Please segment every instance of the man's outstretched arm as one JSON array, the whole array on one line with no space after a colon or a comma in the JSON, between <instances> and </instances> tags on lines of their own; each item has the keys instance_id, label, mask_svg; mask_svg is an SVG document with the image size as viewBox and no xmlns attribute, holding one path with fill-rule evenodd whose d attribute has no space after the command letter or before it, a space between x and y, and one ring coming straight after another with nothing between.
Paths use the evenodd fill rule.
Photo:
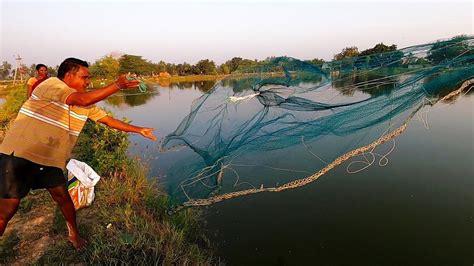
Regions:
<instances>
[{"instance_id":1,"label":"man's outstretched arm","mask_svg":"<svg viewBox=\"0 0 474 266\"><path fill-rule=\"evenodd\" d=\"M98 122L102 123L112 128L126 132L131 132L141 134L141 135L154 141L158 140L157 139L153 134L153 128L147 128L135 126L121 121L113 118L109 116L105 116L104 118L98 120Z\"/></svg>"},{"instance_id":2,"label":"man's outstretched arm","mask_svg":"<svg viewBox=\"0 0 474 266\"><path fill-rule=\"evenodd\" d=\"M66 104L70 105L83 106L88 106L96 103L102 100L115 93L121 89L126 89L135 88L139 85L140 81L136 80L128 80L125 75L121 75L115 82L107 86L100 89L94 90L87 92L76 92L71 94L66 100Z\"/></svg>"}]
</instances>

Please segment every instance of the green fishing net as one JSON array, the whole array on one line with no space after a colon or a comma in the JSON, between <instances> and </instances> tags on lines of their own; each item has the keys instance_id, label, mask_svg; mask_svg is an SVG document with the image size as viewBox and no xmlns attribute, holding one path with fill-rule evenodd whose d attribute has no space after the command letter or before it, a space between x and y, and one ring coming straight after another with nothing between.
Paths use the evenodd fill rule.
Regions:
<instances>
[{"instance_id":1,"label":"green fishing net","mask_svg":"<svg viewBox=\"0 0 474 266\"><path fill-rule=\"evenodd\" d=\"M162 152L191 150L176 162L167 177L173 185L170 193L177 204L194 205L204 205L230 198L265 191L278 191L306 184L309 176L315 179L339 164L344 162L348 173L357 172L377 162L382 166L388 163L388 154L393 147L398 131L426 105L436 105L439 99L474 78L474 41L472 36L462 36L447 40L381 53L374 52L317 65L287 57L272 58L254 68L240 69L240 74L218 82L210 91L194 101L188 114L174 131L165 138L161 146Z\"/></svg>"}]
</instances>

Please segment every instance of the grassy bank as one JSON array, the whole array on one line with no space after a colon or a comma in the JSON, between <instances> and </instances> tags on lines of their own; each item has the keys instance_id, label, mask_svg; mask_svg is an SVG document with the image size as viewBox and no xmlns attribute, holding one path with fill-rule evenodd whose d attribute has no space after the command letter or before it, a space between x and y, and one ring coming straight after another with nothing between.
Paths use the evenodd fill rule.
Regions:
<instances>
[{"instance_id":1,"label":"grassy bank","mask_svg":"<svg viewBox=\"0 0 474 266\"><path fill-rule=\"evenodd\" d=\"M126 154L129 142L126 134L92 123L88 123L80 137L73 156L87 162L103 177L96 187L96 199L91 207L78 211L78 227L90 243L86 248L78 252L74 251L66 239L67 230L61 214L46 191L35 192L23 199L19 211L0 241L0 263L24 262L29 263L72 263L111 264L122 263L157 264L195 264L202 265L215 263L208 242L200 230L199 213L189 209L171 216L166 214L168 198L166 194L159 190L157 184L148 178L147 169L139 160L130 158ZM25 91L22 86L12 86L6 101L0 108L0 120L3 130L7 127L10 120L14 117L25 98ZM23 256L34 252L24 250L28 243L40 243L46 233L47 238L45 246L37 255L29 260ZM22 222L27 222L47 217L43 223L21 227ZM34 228L30 235L23 228ZM41 245L35 244L35 248Z\"/></svg>"}]
</instances>

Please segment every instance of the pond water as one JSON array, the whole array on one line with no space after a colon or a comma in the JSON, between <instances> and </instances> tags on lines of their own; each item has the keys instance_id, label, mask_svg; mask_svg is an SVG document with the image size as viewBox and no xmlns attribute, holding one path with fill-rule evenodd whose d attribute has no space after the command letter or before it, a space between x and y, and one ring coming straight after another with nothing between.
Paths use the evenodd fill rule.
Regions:
<instances>
[{"instance_id":1,"label":"pond water","mask_svg":"<svg viewBox=\"0 0 474 266\"><path fill-rule=\"evenodd\" d=\"M415 115L404 132L393 140L376 148L387 153L388 163L382 167L376 163L364 170L356 173L348 173L350 160L336 167L314 182L302 187L277 193L266 192L236 198L214 204L204 208L206 234L217 247L217 254L231 265L261 264L268 265L345 265L352 264L375 265L471 265L474 260L474 181L473 94L469 93L449 102L441 101L432 107L426 106L417 112L424 115ZM172 84L168 87L156 87L145 94L111 97L100 105L116 114L117 118L127 117L137 125L154 127L156 135L162 138L175 131L186 116L190 113L193 102L215 85L214 80L196 83ZM149 164L151 177L158 179L165 190L173 196L179 197L179 184L187 177L186 170L196 164L205 165L190 147L160 153L158 145L133 134L130 153L142 158ZM260 165L273 163L278 166L306 171L302 173L280 171L272 172L277 180L270 180L278 184L289 178L298 179L318 171L311 165L321 163L309 160L301 152L290 147L279 147L260 154L251 151L249 156L258 156ZM328 139L326 144L319 147L329 156L332 149L348 146L343 135L340 139ZM260 168L238 172L248 176L269 173ZM364 100L364 94L356 91L346 92L344 97ZM232 82L224 85L238 92L236 84Z\"/></svg>"}]
</instances>

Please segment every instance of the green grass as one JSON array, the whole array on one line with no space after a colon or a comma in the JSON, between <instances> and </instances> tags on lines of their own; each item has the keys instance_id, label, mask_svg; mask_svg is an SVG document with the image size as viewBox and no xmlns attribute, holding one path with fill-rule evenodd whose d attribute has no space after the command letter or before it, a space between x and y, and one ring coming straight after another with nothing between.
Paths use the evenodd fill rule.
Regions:
<instances>
[{"instance_id":1,"label":"green grass","mask_svg":"<svg viewBox=\"0 0 474 266\"><path fill-rule=\"evenodd\" d=\"M119 263L125 261L131 261L142 264L156 263L173 264L208 264L212 261L208 252L204 252L195 244L190 244L204 237L199 234L197 215L189 210L182 212L175 216L168 216L166 212L167 196L158 190L156 185L147 179L146 171L135 162L131 161L126 165L125 175L115 175L98 187L97 207L94 211L102 222L100 226L93 227L91 232L94 237L91 241L92 249L85 254L90 263Z\"/></svg>"},{"instance_id":2,"label":"green grass","mask_svg":"<svg viewBox=\"0 0 474 266\"><path fill-rule=\"evenodd\" d=\"M15 257L17 252L16 248L15 248L20 240L19 235L18 237L18 232L14 231L8 235L6 235L0 239L0 264L5 264L10 260L8 259L13 258Z\"/></svg>"},{"instance_id":3,"label":"green grass","mask_svg":"<svg viewBox=\"0 0 474 266\"><path fill-rule=\"evenodd\" d=\"M33 199L32 201L31 197L25 197L25 198L21 200L20 205L18 211L18 213L23 214L25 214L31 211L33 206Z\"/></svg>"},{"instance_id":4,"label":"green grass","mask_svg":"<svg viewBox=\"0 0 474 266\"><path fill-rule=\"evenodd\" d=\"M7 127L9 122L15 117L22 105L26 99L26 92L27 94L26 88L24 84L18 84L16 85L10 85L4 90L8 92L5 102L1 105L0 112L0 131L4 131Z\"/></svg>"},{"instance_id":5,"label":"green grass","mask_svg":"<svg viewBox=\"0 0 474 266\"><path fill-rule=\"evenodd\" d=\"M88 247L80 252L71 252L70 244L65 240L58 243L50 248L38 263L75 263L82 262L93 264L115 264L122 263L155 264L179 264L206 265L213 264L214 260L209 247L202 247L203 243L208 243L207 239L200 233L198 216L196 212L189 209L172 216L166 214L166 208L168 200L166 194L160 192L155 184L147 178L146 171L135 161L129 161L123 174L106 177L107 180L101 180L96 188L97 196L92 207L80 210L78 214L78 222L80 231L89 241ZM57 210L53 224L53 232L59 234L66 234L66 230L62 216ZM201 243L200 247L195 243Z\"/></svg>"}]
</instances>

